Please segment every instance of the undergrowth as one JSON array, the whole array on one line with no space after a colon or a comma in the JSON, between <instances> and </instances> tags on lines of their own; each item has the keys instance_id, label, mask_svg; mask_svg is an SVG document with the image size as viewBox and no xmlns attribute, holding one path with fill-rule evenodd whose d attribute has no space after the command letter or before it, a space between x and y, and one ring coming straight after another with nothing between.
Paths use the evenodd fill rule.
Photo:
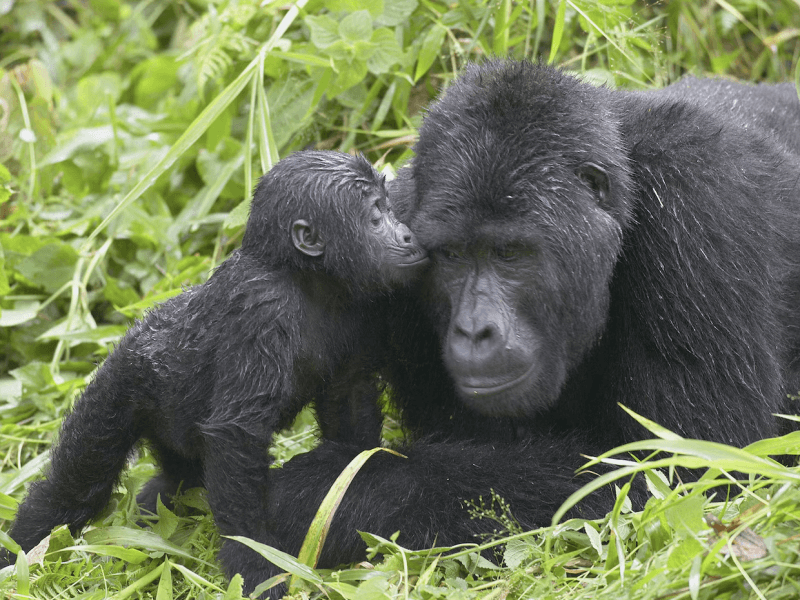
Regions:
<instances>
[{"instance_id":1,"label":"undergrowth","mask_svg":"<svg viewBox=\"0 0 800 600\"><path fill-rule=\"evenodd\" d=\"M543 59L577 71L596 83L633 88L661 87L689 72L758 81L800 81L800 4L795 0L678 1L562 0L437 2L428 0L297 0L289 3L251 0L38 1L0 0L0 348L0 516L6 530L27 484L39 475L64 414L134 317L202 280L239 244L253 182L283 155L304 147L361 152L390 175L409 158L423 109L467 62L495 55ZM310 570L300 561L285 556L297 595L366 598L795 598L800 596L797 469L770 462L765 455L798 453L794 435L742 451L673 438L656 427L650 449L663 451L646 463L632 463L627 452L603 458L617 467L618 505L599 521L568 520L534 532L521 531L501 498L465 499L465 512L496 522L497 535L456 547L411 551L402 547L402 532L390 541L364 533L370 561L336 571ZM201 489L186 492L173 512L162 506L142 527L134 493L156 470L145 450L125 474L107 510L76 540L62 527L46 543L0 573L0 591L8 598L214 598L239 599L241 581L226 582L214 558L220 541ZM275 444L276 465L315 445L313 417L307 412ZM633 511L626 495L633 475L645 480L652 496L643 510ZM684 486L673 476L678 465L710 470L706 478ZM16 550L13 541L0 529L0 544ZM396 438L400 431L389 425L385 438Z\"/></svg>"}]
</instances>

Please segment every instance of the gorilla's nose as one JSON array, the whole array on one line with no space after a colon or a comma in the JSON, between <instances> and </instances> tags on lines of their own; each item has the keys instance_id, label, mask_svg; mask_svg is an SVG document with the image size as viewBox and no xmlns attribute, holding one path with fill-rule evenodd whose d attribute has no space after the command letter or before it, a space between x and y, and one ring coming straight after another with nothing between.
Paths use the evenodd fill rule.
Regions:
<instances>
[{"instance_id":1,"label":"gorilla's nose","mask_svg":"<svg viewBox=\"0 0 800 600\"><path fill-rule=\"evenodd\" d=\"M497 324L492 320L475 318L469 316L462 318L458 318L454 321L450 344L451 359L464 363L470 363L483 362L490 358L501 346L503 342L502 332Z\"/></svg>"}]
</instances>

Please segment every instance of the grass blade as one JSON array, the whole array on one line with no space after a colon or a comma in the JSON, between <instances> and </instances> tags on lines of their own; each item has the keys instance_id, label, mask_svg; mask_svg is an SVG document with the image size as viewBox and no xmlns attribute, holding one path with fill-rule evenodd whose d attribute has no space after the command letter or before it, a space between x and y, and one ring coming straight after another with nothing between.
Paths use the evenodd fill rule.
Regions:
<instances>
[{"instance_id":1,"label":"grass blade","mask_svg":"<svg viewBox=\"0 0 800 600\"><path fill-rule=\"evenodd\" d=\"M554 26L548 63L552 64L555 58L562 39L564 29L566 8L566 0L559 0L559 4L555 21Z\"/></svg>"},{"instance_id":2,"label":"grass blade","mask_svg":"<svg viewBox=\"0 0 800 600\"><path fill-rule=\"evenodd\" d=\"M298 556L298 561L310 567L315 567L319 558L333 518L350 484L367 460L378 451L386 451L401 457L404 456L388 448L377 447L372 449L363 451L352 460L337 478L322 502L310 527ZM296 579L293 575L289 585L289 594L294 593L297 583Z\"/></svg>"},{"instance_id":3,"label":"grass blade","mask_svg":"<svg viewBox=\"0 0 800 600\"><path fill-rule=\"evenodd\" d=\"M225 536L231 539L237 541L249 547L271 562L279 568L303 580L318 584L322 582L322 578L306 565L300 562L292 556L265 544L260 543L245 537L239 536Z\"/></svg>"}]
</instances>

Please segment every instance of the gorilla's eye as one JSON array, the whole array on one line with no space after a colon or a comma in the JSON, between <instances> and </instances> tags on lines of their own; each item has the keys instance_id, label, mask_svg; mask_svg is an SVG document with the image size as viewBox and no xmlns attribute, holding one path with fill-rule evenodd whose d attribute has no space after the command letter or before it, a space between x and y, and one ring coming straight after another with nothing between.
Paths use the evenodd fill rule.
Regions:
<instances>
[{"instance_id":1,"label":"gorilla's eye","mask_svg":"<svg viewBox=\"0 0 800 600\"><path fill-rule=\"evenodd\" d=\"M465 256L465 252L463 248L459 247L449 246L444 246L440 251L441 255L445 258L449 260L462 260Z\"/></svg>"},{"instance_id":2,"label":"gorilla's eye","mask_svg":"<svg viewBox=\"0 0 800 600\"><path fill-rule=\"evenodd\" d=\"M607 172L601 167L593 163L585 163L576 169L575 173L595 194L600 205L603 206L608 199L610 192L610 184Z\"/></svg>"},{"instance_id":3,"label":"gorilla's eye","mask_svg":"<svg viewBox=\"0 0 800 600\"><path fill-rule=\"evenodd\" d=\"M525 244L519 243L510 243L495 248L495 255L500 259L506 261L512 261L518 259L532 256L534 254L534 250Z\"/></svg>"}]
</instances>

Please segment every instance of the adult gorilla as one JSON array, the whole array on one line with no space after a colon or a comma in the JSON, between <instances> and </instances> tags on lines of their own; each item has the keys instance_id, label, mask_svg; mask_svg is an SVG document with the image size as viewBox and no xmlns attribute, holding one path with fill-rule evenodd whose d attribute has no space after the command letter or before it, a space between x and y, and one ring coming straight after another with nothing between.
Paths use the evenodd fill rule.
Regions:
<instances>
[{"instance_id":1,"label":"adult gorilla","mask_svg":"<svg viewBox=\"0 0 800 600\"><path fill-rule=\"evenodd\" d=\"M433 256L431 270L397 329L398 360L392 383L411 442L405 459L381 453L371 459L353 483L337 515L323 555L325 565L358 559L364 551L356 529L387 535L400 529L400 543L410 547L466 541L489 525L469 518L460 502L497 491L525 527L548 524L555 509L582 482L573 475L582 458L649 435L617 406L618 402L680 434L740 446L780 432L772 413L788 410L785 394L800 389L798 361L800 354L800 103L791 85L749 87L725 82L689 79L661 91L641 93L598 89L556 69L526 62L491 62L468 68L426 114L412 167L402 173L392 192L399 214ZM291 461L277 475L276 503L271 506L271 525L294 552L329 483L355 452L326 442L319 449ZM584 515L595 516L611 508L613 491L606 489L587 499L579 509Z\"/></svg>"}]
</instances>

